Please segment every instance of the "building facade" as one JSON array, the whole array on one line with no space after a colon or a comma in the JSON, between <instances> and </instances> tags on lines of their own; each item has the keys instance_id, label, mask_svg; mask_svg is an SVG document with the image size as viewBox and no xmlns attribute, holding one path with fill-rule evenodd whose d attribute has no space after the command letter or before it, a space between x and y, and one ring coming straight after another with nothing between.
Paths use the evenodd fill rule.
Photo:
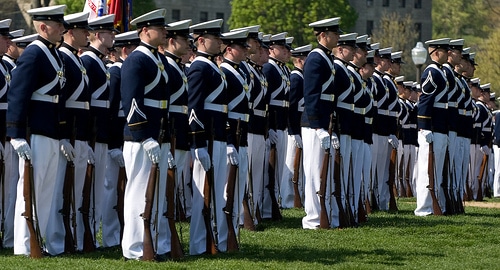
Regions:
<instances>
[{"instance_id":1,"label":"building facade","mask_svg":"<svg viewBox=\"0 0 500 270\"><path fill-rule=\"evenodd\" d=\"M418 40L423 41L428 40L432 38L432 0L350 0L350 5L358 12L358 19L352 30L353 32L364 33L371 35L375 29L377 29L381 17L385 14L396 13L403 17L410 13L415 24L415 29L419 32L419 36Z\"/></svg>"}]
</instances>

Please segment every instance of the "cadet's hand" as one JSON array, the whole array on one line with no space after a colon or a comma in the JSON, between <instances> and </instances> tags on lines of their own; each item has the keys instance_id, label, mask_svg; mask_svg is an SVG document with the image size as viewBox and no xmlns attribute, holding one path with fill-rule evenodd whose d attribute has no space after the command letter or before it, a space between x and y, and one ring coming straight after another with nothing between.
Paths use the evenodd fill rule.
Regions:
<instances>
[{"instance_id":1,"label":"cadet's hand","mask_svg":"<svg viewBox=\"0 0 500 270\"><path fill-rule=\"evenodd\" d=\"M205 171L209 171L209 170L211 166L210 156L209 155L206 148L196 148L194 151L194 155L196 159L200 162L202 166Z\"/></svg>"},{"instance_id":2,"label":"cadet's hand","mask_svg":"<svg viewBox=\"0 0 500 270\"><path fill-rule=\"evenodd\" d=\"M238 153L234 145L230 144L228 145L227 146L227 156L231 164L237 166L239 163L239 158Z\"/></svg>"},{"instance_id":3,"label":"cadet's hand","mask_svg":"<svg viewBox=\"0 0 500 270\"><path fill-rule=\"evenodd\" d=\"M433 139L433 135L432 131L428 130L423 130L423 129L418 132L422 133L420 134L424 136L427 143L432 143Z\"/></svg>"},{"instance_id":4,"label":"cadet's hand","mask_svg":"<svg viewBox=\"0 0 500 270\"><path fill-rule=\"evenodd\" d=\"M395 149L397 149L399 144L399 140L398 139L395 135L391 134L390 136L389 134L388 140L389 144Z\"/></svg>"},{"instance_id":5,"label":"cadet's hand","mask_svg":"<svg viewBox=\"0 0 500 270\"><path fill-rule=\"evenodd\" d=\"M11 144L16 152L18 153L19 157L24 159L25 160L31 160L31 151L30 147L25 139L16 139L12 138L10 141Z\"/></svg>"},{"instance_id":6,"label":"cadet's hand","mask_svg":"<svg viewBox=\"0 0 500 270\"><path fill-rule=\"evenodd\" d=\"M124 162L123 153L120 149L116 148L108 151L108 155L109 154L111 159L115 162L121 167L123 167L125 166Z\"/></svg>"},{"instance_id":7,"label":"cadet's hand","mask_svg":"<svg viewBox=\"0 0 500 270\"><path fill-rule=\"evenodd\" d=\"M316 135L317 135L320 141L321 148L326 150L330 148L330 144L331 142L329 133L326 130L322 129L317 129L316 131Z\"/></svg>"},{"instance_id":8,"label":"cadet's hand","mask_svg":"<svg viewBox=\"0 0 500 270\"><path fill-rule=\"evenodd\" d=\"M176 163L174 158L170 151L168 151L167 156L168 168L171 169L175 168L176 167Z\"/></svg>"},{"instance_id":9,"label":"cadet's hand","mask_svg":"<svg viewBox=\"0 0 500 270\"><path fill-rule=\"evenodd\" d=\"M485 155L489 156L491 153L491 151L489 147L485 145L480 147L480 151Z\"/></svg>"},{"instance_id":10,"label":"cadet's hand","mask_svg":"<svg viewBox=\"0 0 500 270\"><path fill-rule=\"evenodd\" d=\"M64 156L65 156L68 161L72 161L75 159L76 155L75 151L69 140L65 139L61 139L59 142L60 148L60 150Z\"/></svg>"},{"instance_id":11,"label":"cadet's hand","mask_svg":"<svg viewBox=\"0 0 500 270\"><path fill-rule=\"evenodd\" d=\"M298 148L303 148L303 145L302 140L300 135L296 134L291 136L293 137L292 138L294 142L294 145Z\"/></svg>"},{"instance_id":12,"label":"cadet's hand","mask_svg":"<svg viewBox=\"0 0 500 270\"><path fill-rule=\"evenodd\" d=\"M268 134L269 139L271 143L272 144L276 144L278 139L278 137L277 132L273 129L269 129Z\"/></svg>"},{"instance_id":13,"label":"cadet's hand","mask_svg":"<svg viewBox=\"0 0 500 270\"><path fill-rule=\"evenodd\" d=\"M151 138L149 138L142 142L142 145L150 160L154 163L159 163L160 159L160 147L159 143L155 140Z\"/></svg>"},{"instance_id":14,"label":"cadet's hand","mask_svg":"<svg viewBox=\"0 0 500 270\"><path fill-rule=\"evenodd\" d=\"M339 149L340 147L340 142L338 136L337 137L336 133L332 132L331 141L332 147L335 149Z\"/></svg>"}]
</instances>

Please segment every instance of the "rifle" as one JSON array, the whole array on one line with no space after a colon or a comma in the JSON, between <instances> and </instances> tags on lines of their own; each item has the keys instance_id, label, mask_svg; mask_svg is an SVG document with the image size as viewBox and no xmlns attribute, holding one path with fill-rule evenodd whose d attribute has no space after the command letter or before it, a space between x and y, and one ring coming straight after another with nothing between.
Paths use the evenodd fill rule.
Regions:
<instances>
[{"instance_id":1,"label":"rifle","mask_svg":"<svg viewBox=\"0 0 500 270\"><path fill-rule=\"evenodd\" d=\"M63 187L63 205L60 211L63 217L63 223L65 231L65 245L64 249L66 253L74 253L76 249L76 238L73 238L72 227L71 229L70 221L71 209L74 208L74 188L75 166L73 161L67 161L65 176ZM75 144L76 131L75 122L76 117L74 117L71 137L70 139L70 143L73 147ZM76 235L76 220L73 224L73 230Z\"/></svg>"},{"instance_id":2,"label":"rifle","mask_svg":"<svg viewBox=\"0 0 500 270\"><path fill-rule=\"evenodd\" d=\"M340 154L340 150L338 148L335 152L334 163L334 174L333 178L335 187L334 196L336 200L339 212L339 228L345 228L350 226L349 218L347 213L343 206L341 191L341 177L340 173L341 169L341 160L342 158ZM322 209L324 207L320 196L320 203ZM320 214L320 228L322 228L321 223L321 218L322 214ZM350 207L348 203L345 207ZM321 189L321 183L320 185L320 191ZM322 171L323 173L323 166ZM326 154L325 157L326 159Z\"/></svg>"},{"instance_id":3,"label":"rifle","mask_svg":"<svg viewBox=\"0 0 500 270\"><path fill-rule=\"evenodd\" d=\"M117 204L115 208L117 212L118 219L120 224L120 243L123 237L124 219L124 198L126 183L127 181L125 167L120 167L119 170L117 185Z\"/></svg>"},{"instance_id":4,"label":"rifle","mask_svg":"<svg viewBox=\"0 0 500 270\"><path fill-rule=\"evenodd\" d=\"M165 215L168 221L168 225L171 233L171 258L175 260L180 259L184 257L183 249L176 229L175 222L175 191L176 171L176 167L172 168L169 168L167 173L166 188L167 211L166 211ZM174 120L173 118L171 123L172 129L170 143L171 141L170 150L173 157L175 157L175 151L176 141L174 125Z\"/></svg>"},{"instance_id":5,"label":"rifle","mask_svg":"<svg viewBox=\"0 0 500 270\"><path fill-rule=\"evenodd\" d=\"M206 232L206 253L214 255L218 252L214 235L211 222L211 206L210 206L212 194L212 188L214 184L214 170L212 162L211 167L205 174L204 188L203 192L204 198L204 206L202 212L204 219L205 226ZM212 158L213 152L213 143L214 139L213 128L213 119L211 119L210 125L210 129L208 147L208 153L210 158Z\"/></svg>"},{"instance_id":6,"label":"rifle","mask_svg":"<svg viewBox=\"0 0 500 270\"><path fill-rule=\"evenodd\" d=\"M434 215L443 215L441 208L435 194L434 165L434 158L433 145L432 141L429 145L428 167L429 185L426 187L429 189L432 200L432 204L433 210Z\"/></svg>"},{"instance_id":7,"label":"rifle","mask_svg":"<svg viewBox=\"0 0 500 270\"><path fill-rule=\"evenodd\" d=\"M255 209L255 205L253 203L253 191L252 193L253 187L253 182L252 173L251 162L249 165L249 178L248 182L247 189L244 195L242 204L243 204L244 215L243 219L244 223L244 228L250 231L255 231L254 219L252 215L252 211L249 209ZM249 202L250 199L250 204Z\"/></svg>"},{"instance_id":8,"label":"rifle","mask_svg":"<svg viewBox=\"0 0 500 270\"><path fill-rule=\"evenodd\" d=\"M300 167L301 160L302 150L301 148L296 147L295 152L294 169L293 176L292 180L294 189L294 207L297 208L302 208L303 206L301 201L300 194L298 186Z\"/></svg>"},{"instance_id":9,"label":"rifle","mask_svg":"<svg viewBox=\"0 0 500 270\"><path fill-rule=\"evenodd\" d=\"M443 181L441 185L441 186L443 190L445 199L446 213L447 215L451 215L455 213L453 200L451 199L452 193L452 192L449 193L452 180L453 179L449 179L450 173L450 166L449 151L446 151L445 156L443 171Z\"/></svg>"},{"instance_id":10,"label":"rifle","mask_svg":"<svg viewBox=\"0 0 500 270\"><path fill-rule=\"evenodd\" d=\"M84 183L82 191L82 205L79 209L82 215L84 228L83 251L87 253L88 252L92 252L96 249L95 240L90 224L90 205L91 201L92 187L94 180L94 172L95 164L88 163L87 165ZM94 116L93 120L91 141L88 143L93 150L95 146L96 134L96 119Z\"/></svg>"},{"instance_id":11,"label":"rifle","mask_svg":"<svg viewBox=\"0 0 500 270\"><path fill-rule=\"evenodd\" d=\"M395 176L396 172L397 160L396 162L397 154L397 150L393 148L391 151L390 163L389 168L389 179L387 183L389 186L390 199L389 200L389 211L393 212L397 212L398 210L397 204L395 198L394 190L394 186L396 175Z\"/></svg>"},{"instance_id":12,"label":"rifle","mask_svg":"<svg viewBox=\"0 0 500 270\"><path fill-rule=\"evenodd\" d=\"M398 182L399 182L398 189L396 195L399 197L407 197L406 192L405 185L404 185L406 182L404 180L405 175L404 175L406 171L404 171L404 157L405 159L404 153L404 149L403 151L403 155L402 155L398 165Z\"/></svg>"},{"instance_id":13,"label":"rifle","mask_svg":"<svg viewBox=\"0 0 500 270\"><path fill-rule=\"evenodd\" d=\"M478 190L476 200L479 201L483 201L483 190L482 192L483 179L485 172L488 166L488 156L485 154L483 154L483 156L482 160L478 177Z\"/></svg>"},{"instance_id":14,"label":"rifle","mask_svg":"<svg viewBox=\"0 0 500 270\"><path fill-rule=\"evenodd\" d=\"M151 230L151 220L154 200L158 178L160 174L158 163L152 163L149 176L145 194L145 206L144 211L141 215L143 222L144 227L143 242L143 252L142 261L151 261L155 259L155 252L154 248L152 235ZM163 123L164 119L161 117L160 124L160 128L158 140L159 145L161 146L163 140L164 132L163 127Z\"/></svg>"},{"instance_id":15,"label":"rifle","mask_svg":"<svg viewBox=\"0 0 500 270\"><path fill-rule=\"evenodd\" d=\"M235 187L238 176L238 166L231 164L229 169L227 182L226 193L226 205L223 209L226 216L226 220L228 228L227 251L230 252L238 251L239 249L233 222L233 216L232 216L234 208L234 199ZM238 119L236 131L236 142L234 146L239 152L239 140L241 135L240 132L240 119Z\"/></svg>"},{"instance_id":16,"label":"rifle","mask_svg":"<svg viewBox=\"0 0 500 270\"><path fill-rule=\"evenodd\" d=\"M268 169L269 181L267 187L268 190L270 195L272 210L272 218L270 218L274 221L277 221L282 220L282 217L276 197L275 190L275 183L276 181L275 176L276 156L276 144L271 144L269 156L269 164Z\"/></svg>"}]
</instances>

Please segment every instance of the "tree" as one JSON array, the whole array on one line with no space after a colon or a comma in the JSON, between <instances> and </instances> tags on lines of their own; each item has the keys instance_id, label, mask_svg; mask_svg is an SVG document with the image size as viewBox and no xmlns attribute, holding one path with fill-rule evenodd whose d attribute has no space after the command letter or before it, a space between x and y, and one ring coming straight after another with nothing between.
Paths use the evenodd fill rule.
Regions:
<instances>
[{"instance_id":1,"label":"tree","mask_svg":"<svg viewBox=\"0 0 500 270\"><path fill-rule=\"evenodd\" d=\"M381 48L392 47L393 51L403 51L402 59L408 64L401 65L401 75L405 75L405 80L415 80L415 67L412 62L411 57L411 50L415 45L418 38L418 33L415 28L413 19L410 13L403 17L402 17L396 13L391 13L389 14L383 14L379 24L379 27L374 30L371 43L379 42Z\"/></svg>"},{"instance_id":2,"label":"tree","mask_svg":"<svg viewBox=\"0 0 500 270\"><path fill-rule=\"evenodd\" d=\"M242 27L253 25L261 25L261 32L276 34L282 32L288 32L288 36L293 36L295 46L301 46L310 43L316 43L316 39L311 28L307 24L319 20L332 17L342 17L341 23L341 27L348 28L354 25L357 18L357 14L349 4L347 0L251 0L231 0L232 12L228 23L232 29Z\"/></svg>"},{"instance_id":3,"label":"tree","mask_svg":"<svg viewBox=\"0 0 500 270\"><path fill-rule=\"evenodd\" d=\"M483 0L455 1L443 0L433 0L432 7L433 35L434 38L440 38L447 37L456 38L468 36L487 36L491 28L491 26L487 24L488 17L498 17L498 15L492 16L490 9Z\"/></svg>"},{"instance_id":4,"label":"tree","mask_svg":"<svg viewBox=\"0 0 500 270\"><path fill-rule=\"evenodd\" d=\"M475 77L479 77L481 80L481 84L491 83L491 88L494 93L495 91L498 98L500 91L500 69L499 65L500 61L500 54L498 53L500 50L500 43L497 41L500 40L500 29L495 29L488 38L483 41L479 46L479 50L477 52L475 61L478 63L477 69L475 73Z\"/></svg>"}]
</instances>

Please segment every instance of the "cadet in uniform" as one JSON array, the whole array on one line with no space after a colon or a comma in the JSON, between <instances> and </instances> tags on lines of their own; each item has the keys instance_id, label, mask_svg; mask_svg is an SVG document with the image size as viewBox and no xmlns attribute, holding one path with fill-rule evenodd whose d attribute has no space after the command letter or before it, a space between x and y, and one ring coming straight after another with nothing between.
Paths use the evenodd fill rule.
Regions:
<instances>
[{"instance_id":1,"label":"cadet in uniform","mask_svg":"<svg viewBox=\"0 0 500 270\"><path fill-rule=\"evenodd\" d=\"M293 148L288 148L287 153L287 157L291 159L291 172L292 174L290 178L292 180L294 172L294 165L296 157L296 148L303 149L302 139L300 133L300 120L304 107L303 84L304 86L303 67L308 55L312 49L312 45L308 45L298 47L291 51L291 55L293 60L294 66L290 76L290 83L291 81L289 98L290 98L288 134L290 143L293 143ZM298 183L294 183L290 181L293 185L297 184L301 201L303 197L303 180L302 157L300 157L299 166L299 170L297 173L299 174ZM290 193L287 198L281 200L285 201L286 205L290 206L289 208L293 207L294 195L293 186Z\"/></svg>"},{"instance_id":2,"label":"cadet in uniform","mask_svg":"<svg viewBox=\"0 0 500 270\"><path fill-rule=\"evenodd\" d=\"M1 121L0 130L0 157L4 163L3 165L5 169L3 172L4 181L0 183L1 187L0 199L4 200L4 204L0 210L2 213L2 223L5 227L5 232L2 238L5 243L0 243L5 247L12 247L13 229L13 215L12 211L15 205L12 200L13 197L15 202L15 190L11 191L12 187L17 183L17 179L13 177L17 176L17 167L18 161L17 156L12 155L12 147L7 145L6 130L5 122L7 109L7 94L11 78L10 70L6 62L0 60L0 117ZM11 23L11 19L0 20L0 54L5 60L7 51L13 44L10 40L12 36L9 32L9 28Z\"/></svg>"},{"instance_id":3,"label":"cadet in uniform","mask_svg":"<svg viewBox=\"0 0 500 270\"><path fill-rule=\"evenodd\" d=\"M64 34L63 41L59 49L65 64L65 71L66 83L62 90L67 98L65 105L66 111L65 115L66 123L63 127L61 136L68 142L74 141L74 156L70 157L74 165L74 201L77 210L81 206L82 202L82 193L87 165L89 159L93 152L88 143L90 136L90 92L88 84L89 80L86 69L78 55L78 48L87 46L90 27L88 25L89 12L80 12L63 17L67 23L67 32ZM77 250L83 250L83 236L84 232L83 219L81 214L73 213L76 215L77 245ZM58 176L64 179L65 175L63 170L63 174Z\"/></svg>"},{"instance_id":4,"label":"cadet in uniform","mask_svg":"<svg viewBox=\"0 0 500 270\"><path fill-rule=\"evenodd\" d=\"M286 130L288 121L289 93L290 81L288 67L285 66L289 59L288 50L286 47L286 31L272 36L270 40L270 55L268 63L263 65L263 70L268 82L269 108L269 131L268 131L270 143L276 145L275 182L275 193L279 204L281 181L283 177L283 171L285 164L287 141L287 137ZM271 218L271 202L266 200L269 197L265 196L264 199L262 218Z\"/></svg>"},{"instance_id":5,"label":"cadet in uniform","mask_svg":"<svg viewBox=\"0 0 500 270\"><path fill-rule=\"evenodd\" d=\"M422 93L419 99L418 114L418 121L417 125L419 130L418 139L419 148L418 161L418 169L416 185L417 199L417 206L414 212L416 216L424 216L433 214L432 200L429 192L434 192L437 198L442 211L445 212L445 199L443 190L441 186L443 178L442 174L447 144L447 116L446 118L448 86L442 67L446 61L448 56L449 38L433 40L427 41L429 55L433 62L424 71L421 78L422 84ZM431 142L433 145L434 153L433 155L435 172L434 177L435 185L435 189L432 191L428 190L429 181L428 168L429 146Z\"/></svg>"},{"instance_id":6,"label":"cadet in uniform","mask_svg":"<svg viewBox=\"0 0 500 270\"><path fill-rule=\"evenodd\" d=\"M335 71L334 60L332 56L332 50L336 47L341 31L339 27L340 17L321 20L309 24L313 29L319 44L316 48L311 51L304 65L304 111L301 118L301 131L303 146L303 157L304 179L305 183L304 192L304 208L306 215L302 220L302 227L305 229L317 229L320 224L320 198L317 192L319 191L321 170L324 154L324 150L332 148L332 141L338 150L338 137L333 135L335 140L331 140L331 135L327 132L330 120L330 115L334 113L336 96L341 91L336 91L333 82L335 78ZM331 186L332 182L328 180L326 199L331 199L328 190L334 190ZM330 219L331 227L338 227L338 220L334 220Z\"/></svg>"},{"instance_id":7,"label":"cadet in uniform","mask_svg":"<svg viewBox=\"0 0 500 270\"><path fill-rule=\"evenodd\" d=\"M3 52L2 60L6 66L10 73L15 66L15 63L18 57L19 57L23 50L23 48L19 48L15 42L11 41L6 52L4 54ZM19 38L23 36L25 31L24 29L17 29L19 30L11 31L9 32L10 38L11 40Z\"/></svg>"},{"instance_id":8,"label":"cadet in uniform","mask_svg":"<svg viewBox=\"0 0 500 270\"><path fill-rule=\"evenodd\" d=\"M141 43L127 58L122 65L121 78L121 93L123 108L127 121L124 132L124 141L123 153L128 181L126 187L124 201L124 229L122 243L123 256L128 259L140 259L143 254L143 245L144 223L141 216L145 208L145 201L136 199L145 196L152 164L157 163L159 170L157 189L153 203L153 213L158 213L157 218L151 220L151 231L156 234L153 238L153 243L157 242L156 251L157 259L163 259L169 251L169 247L163 242L168 229L166 218L163 214L165 210L165 195L167 170L176 164L170 152L169 135L167 125L170 90L167 86L169 78L167 71L168 63L164 56L158 52L158 46L166 42L166 32L164 18L166 9L158 9L140 16L131 21L131 25L136 25ZM160 138L159 134L165 134L164 138Z\"/></svg>"},{"instance_id":9,"label":"cadet in uniform","mask_svg":"<svg viewBox=\"0 0 500 270\"><path fill-rule=\"evenodd\" d=\"M223 34L222 40L225 45L223 62L220 66L226 78L227 84L228 115L227 142L227 169L228 173L231 165L238 166L233 195L226 189L225 193L226 197L233 196L233 212L229 214L233 218L234 230L238 236L239 215L242 205L244 189L248 176L248 141L249 99L250 95L247 80L246 73L241 70L241 62L246 59L247 48L248 44L246 43L249 30L238 30ZM226 217L219 221L219 229L221 232L228 231ZM219 235L219 245L227 241L227 235ZM217 207L226 208L227 202ZM235 147L239 141L239 148Z\"/></svg>"},{"instance_id":10,"label":"cadet in uniform","mask_svg":"<svg viewBox=\"0 0 500 270\"><path fill-rule=\"evenodd\" d=\"M120 89L121 87L121 66L125 60L140 43L139 35L135 30L120 34L115 36L114 48L115 48L116 61L108 68L110 76L109 95L111 115L111 126L109 135L108 152L106 163L106 172L104 188L104 202L105 207L108 211L102 217L103 228L108 228L102 234L102 238L103 246L110 247L120 245L121 241L120 237L123 224L120 224L117 211L109 211L110 209L114 209L117 204L118 199L117 189L120 181L119 176L119 171L124 170L125 164L122 150L124 142L123 135L123 130L126 123L125 114L122 106Z\"/></svg>"},{"instance_id":11,"label":"cadet in uniform","mask_svg":"<svg viewBox=\"0 0 500 270\"><path fill-rule=\"evenodd\" d=\"M226 132L227 118L227 93L225 76L215 62L215 58L220 52L222 42L220 38L222 19L218 19L191 26L197 46L197 56L190 66L188 74L188 101L190 132L193 136L191 147L194 156L193 171L193 190L192 213L190 227L190 255L198 255L206 252L206 232L202 210L204 203L204 192L205 175L213 165L214 182L212 183L214 191L212 195L215 201L212 201L211 207L218 207L210 211L216 225L224 220L224 214L222 210L224 203L225 180L227 176L227 136ZM207 141L213 134L213 153L207 153ZM218 248L222 251L226 251L226 243L219 243ZM218 231L218 234L227 236L227 232Z\"/></svg>"},{"instance_id":12,"label":"cadet in uniform","mask_svg":"<svg viewBox=\"0 0 500 270\"><path fill-rule=\"evenodd\" d=\"M484 199L479 194L480 190L484 197L484 190L488 177L487 165L483 168L481 168L483 157L491 155L491 149L488 147L491 141L492 131L492 115L490 110L487 105L490 98L490 89L491 85L488 83L479 85L479 87L474 86L473 88L476 92L476 104L478 109L477 114L478 112L477 120L479 132L475 135L479 136L477 140L479 146L478 151L475 151L475 158L474 163L476 167L475 174L471 180L471 188L474 200L480 200ZM481 184L479 181L479 177L482 174Z\"/></svg>"},{"instance_id":13,"label":"cadet in uniform","mask_svg":"<svg viewBox=\"0 0 500 270\"><path fill-rule=\"evenodd\" d=\"M89 21L89 25L92 29L90 36L90 43L89 50L81 55L82 62L87 71L89 79L89 87L91 94L90 110L91 116L91 125L90 144L95 154L95 163L93 185L93 198L91 220L96 224L100 223L103 215L107 215L111 211L115 211L113 208L109 209L104 207L105 195L105 183L106 165L108 152L109 134L111 126L111 117L119 112L110 110L109 93L110 76L104 61L109 48L113 46L115 33L119 33L114 27L114 14L110 14ZM107 224L103 224L102 230L105 235L108 231ZM95 235L99 231L99 227L94 226L93 230Z\"/></svg>"},{"instance_id":14,"label":"cadet in uniform","mask_svg":"<svg viewBox=\"0 0 500 270\"><path fill-rule=\"evenodd\" d=\"M186 217L191 216L191 203L192 197L190 165L191 161L189 141L188 108L188 82L184 65L181 58L188 53L190 49L189 36L189 28L191 24L191 19L168 24L167 31L167 42L165 46L164 54L171 68L172 73L169 77L169 85L171 89L169 113L169 120L176 139L175 147L176 175L176 187L178 200L181 204L182 209L184 209Z\"/></svg>"},{"instance_id":15,"label":"cadet in uniform","mask_svg":"<svg viewBox=\"0 0 500 270\"><path fill-rule=\"evenodd\" d=\"M8 93L7 126L7 136L11 137L11 143L20 157L19 168L24 168L24 160L31 160L34 172L34 191L41 237L47 240L45 244L45 251L52 255L57 255L64 252L64 230L61 216L59 211L62 207L62 190L63 184L57 176L65 168L66 158L73 150L71 146L63 140L59 141L60 134L59 129L63 115L64 103L61 90L65 82L63 63L56 48L56 43L60 41L65 30L63 24L63 16L66 5L53 6L33 9L27 11L32 17L39 37L27 47L23 54L17 61L17 67L13 70L11 88ZM30 254L29 234L25 219L22 215L25 209L23 192L24 178L24 171L21 171L18 184L14 228L14 254L26 255ZM27 137L27 128L30 128L31 136ZM31 79L25 79L28 73ZM30 140L31 147L26 140Z\"/></svg>"}]
</instances>

